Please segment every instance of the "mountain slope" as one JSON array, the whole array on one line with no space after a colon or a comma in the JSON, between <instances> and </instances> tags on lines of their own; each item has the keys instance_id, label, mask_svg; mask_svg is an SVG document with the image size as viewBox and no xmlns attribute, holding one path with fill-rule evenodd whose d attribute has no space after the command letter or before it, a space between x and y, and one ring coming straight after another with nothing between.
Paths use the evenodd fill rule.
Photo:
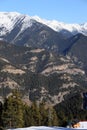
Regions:
<instances>
[{"instance_id":1,"label":"mountain slope","mask_svg":"<svg viewBox=\"0 0 87 130\"><path fill-rule=\"evenodd\" d=\"M78 34L74 36L67 40L69 41L66 43L69 43L68 47L63 51L63 53L68 55L72 58L76 58L75 59L77 58L80 62L81 61L85 70L87 70L87 66L86 68L87 64L87 59L86 61L87 57L87 53L86 55L87 51L87 36L85 36L81 34Z\"/></svg>"},{"instance_id":2,"label":"mountain slope","mask_svg":"<svg viewBox=\"0 0 87 130\"><path fill-rule=\"evenodd\" d=\"M48 51L44 49L38 48L32 48L21 46L16 46L8 43L2 42L0 40L0 95L1 99L6 96L7 96L11 93L12 89L16 88L20 90L23 96L22 96L24 101L28 101L26 102L28 103L35 100L40 102L43 100L49 104L55 105L61 102L67 98L69 98L70 95L75 93L77 92L81 93L87 90L86 86L87 82L87 79L84 70L78 67L78 65L75 65L72 59L69 58L71 57L65 57L58 54L53 53L52 51Z\"/></svg>"}]
</instances>

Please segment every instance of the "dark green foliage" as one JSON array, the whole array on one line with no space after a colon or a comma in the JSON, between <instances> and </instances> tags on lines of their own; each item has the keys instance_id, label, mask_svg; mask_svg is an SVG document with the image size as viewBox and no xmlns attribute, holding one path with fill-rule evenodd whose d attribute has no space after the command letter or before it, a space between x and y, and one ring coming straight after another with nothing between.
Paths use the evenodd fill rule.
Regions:
<instances>
[{"instance_id":1,"label":"dark green foliage","mask_svg":"<svg viewBox=\"0 0 87 130\"><path fill-rule=\"evenodd\" d=\"M24 119L25 123L24 121L25 124L24 125L28 127L29 126L57 126L58 125L58 121L56 113L54 109L52 108L50 108L46 109L45 106L46 108L45 104L41 103L39 104L35 102L34 101L32 105L31 106L31 107L26 106L24 110Z\"/></svg>"},{"instance_id":2,"label":"dark green foliage","mask_svg":"<svg viewBox=\"0 0 87 130\"><path fill-rule=\"evenodd\" d=\"M46 104L43 102L41 103L37 102L33 102L31 106L29 106L26 104L25 104L22 102L20 94L18 90L14 90L11 96L10 96L4 100L3 108L1 105L0 110L1 110L0 113L1 114L0 117L1 117L0 119L0 123L2 122L1 126L3 126L3 128L18 128L32 126L43 126L41 125L48 126L56 126L58 125L58 121L57 116L55 111L52 107L50 108L46 108Z\"/></svg>"},{"instance_id":3,"label":"dark green foliage","mask_svg":"<svg viewBox=\"0 0 87 130\"><path fill-rule=\"evenodd\" d=\"M48 108L47 111L47 126L57 126L58 124L58 120L55 110L52 108Z\"/></svg>"},{"instance_id":4,"label":"dark green foliage","mask_svg":"<svg viewBox=\"0 0 87 130\"><path fill-rule=\"evenodd\" d=\"M77 93L76 92L73 96L71 93L71 97L68 98L66 97L65 101L57 105L53 108L54 107L47 107L45 103L43 102L41 103L37 102L33 102L30 107L26 104L23 104L22 99L21 101L20 95L18 91L13 91L13 94L6 99L4 100L4 104L2 108L1 106L2 113L0 110L1 114L1 122L4 124L0 124L3 126L7 128L11 128L9 127L16 128L21 127L38 126L66 126L69 121L74 119L75 118L79 119L80 120L87 120L87 111L82 108L82 104L83 102L81 94Z\"/></svg>"},{"instance_id":5,"label":"dark green foliage","mask_svg":"<svg viewBox=\"0 0 87 130\"><path fill-rule=\"evenodd\" d=\"M83 104L83 102L81 94L77 93L76 94L72 96L71 94L71 97L68 99L67 99L61 103L55 106L55 109L57 113L59 121L60 126L62 126L67 125L68 121L73 120L75 118L79 119L80 120L86 120L87 118L87 110L84 110L82 106Z\"/></svg>"},{"instance_id":6,"label":"dark green foliage","mask_svg":"<svg viewBox=\"0 0 87 130\"><path fill-rule=\"evenodd\" d=\"M21 98L18 92L19 91L13 91L13 94L12 95L7 98L9 99L5 99L3 112L2 113L3 126L9 128L10 127L14 128L23 127L24 122L23 124L24 120L23 122L23 109L22 111L23 104L21 100Z\"/></svg>"}]
</instances>

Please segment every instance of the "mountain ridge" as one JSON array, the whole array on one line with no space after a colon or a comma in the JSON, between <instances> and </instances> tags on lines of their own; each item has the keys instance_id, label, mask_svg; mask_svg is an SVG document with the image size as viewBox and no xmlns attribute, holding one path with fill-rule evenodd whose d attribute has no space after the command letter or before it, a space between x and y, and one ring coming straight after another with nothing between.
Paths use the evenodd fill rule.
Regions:
<instances>
[{"instance_id":1,"label":"mountain ridge","mask_svg":"<svg viewBox=\"0 0 87 130\"><path fill-rule=\"evenodd\" d=\"M21 14L17 12L0 12L0 20L1 18L0 23L0 29L2 26L5 27L3 26L4 24L7 29L8 30L12 30L12 21L15 25L15 22L14 21L20 18L20 19L24 19L23 24L25 24L23 29L27 28L28 27L29 27L29 21L35 20L36 21L42 24L44 24L49 27L55 31L59 32L63 30L67 30L63 33L67 33L65 32L68 31L72 33L74 35L78 33L82 33L82 34L87 36L87 23L81 24L68 24L61 22L56 21L58 20L49 20L43 19L37 16L32 16ZM33 23L31 22L30 22L31 25ZM4 21L3 19L4 17ZM10 28L9 26L10 24Z\"/></svg>"}]
</instances>

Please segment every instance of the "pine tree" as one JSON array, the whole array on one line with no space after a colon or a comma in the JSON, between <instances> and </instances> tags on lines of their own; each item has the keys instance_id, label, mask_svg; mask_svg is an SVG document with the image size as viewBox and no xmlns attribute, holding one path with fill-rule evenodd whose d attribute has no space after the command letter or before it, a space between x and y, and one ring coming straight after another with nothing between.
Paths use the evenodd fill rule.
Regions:
<instances>
[{"instance_id":1,"label":"pine tree","mask_svg":"<svg viewBox=\"0 0 87 130\"><path fill-rule=\"evenodd\" d=\"M3 113L2 114L3 124L4 126L9 128L10 127L14 128L23 127L24 123L23 118L23 104L19 93L18 90L14 90L16 91L13 91L12 95L10 96L6 99L5 98Z\"/></svg>"},{"instance_id":2,"label":"pine tree","mask_svg":"<svg viewBox=\"0 0 87 130\"><path fill-rule=\"evenodd\" d=\"M47 126L47 115L48 115L46 110L44 101L42 101L39 105L39 109L41 117L41 125L43 126Z\"/></svg>"},{"instance_id":3,"label":"pine tree","mask_svg":"<svg viewBox=\"0 0 87 130\"><path fill-rule=\"evenodd\" d=\"M58 126L58 119L56 111L52 108L52 117L53 115L52 122L52 126Z\"/></svg>"},{"instance_id":4,"label":"pine tree","mask_svg":"<svg viewBox=\"0 0 87 130\"><path fill-rule=\"evenodd\" d=\"M29 107L26 103L24 106L24 127L28 127L31 126L32 117L31 112L31 110L30 105Z\"/></svg>"},{"instance_id":5,"label":"pine tree","mask_svg":"<svg viewBox=\"0 0 87 130\"><path fill-rule=\"evenodd\" d=\"M48 114L47 119L47 125L50 126L57 126L58 124L58 120L55 110L51 107L52 108L48 108L47 111Z\"/></svg>"},{"instance_id":6,"label":"pine tree","mask_svg":"<svg viewBox=\"0 0 87 130\"><path fill-rule=\"evenodd\" d=\"M41 124L41 117L39 109L39 107L36 102L33 102L31 106L25 105L24 108L24 123L25 127L32 126L40 126Z\"/></svg>"},{"instance_id":7,"label":"pine tree","mask_svg":"<svg viewBox=\"0 0 87 130\"><path fill-rule=\"evenodd\" d=\"M32 106L31 107L31 112L32 118L31 116L32 122L31 120L32 124L32 125L39 126L41 125L41 117L39 109L39 107L36 102L33 102Z\"/></svg>"}]
</instances>

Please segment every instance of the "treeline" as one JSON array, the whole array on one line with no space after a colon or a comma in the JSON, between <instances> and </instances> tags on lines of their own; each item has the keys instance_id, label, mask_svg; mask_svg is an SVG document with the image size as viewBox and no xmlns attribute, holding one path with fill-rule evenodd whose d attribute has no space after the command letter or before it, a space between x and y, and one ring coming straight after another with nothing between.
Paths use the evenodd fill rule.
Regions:
<instances>
[{"instance_id":1,"label":"treeline","mask_svg":"<svg viewBox=\"0 0 87 130\"><path fill-rule=\"evenodd\" d=\"M78 93L71 95L72 96L59 104L57 104L54 108L57 112L58 122L60 126L66 126L75 119L76 121L76 119L80 121L87 121L87 108L84 109L83 105L84 103L82 96L82 94L78 92Z\"/></svg>"},{"instance_id":2,"label":"treeline","mask_svg":"<svg viewBox=\"0 0 87 130\"><path fill-rule=\"evenodd\" d=\"M57 126L58 124L57 114L56 114L55 110L51 107L46 108L46 106L44 102L38 104L37 102L33 102L30 106L24 103L21 99L21 94L17 91L19 90L14 90L11 95L7 98L5 98L3 103L4 104L0 103L0 126L4 128L18 128L32 126Z\"/></svg>"},{"instance_id":3,"label":"treeline","mask_svg":"<svg viewBox=\"0 0 87 130\"><path fill-rule=\"evenodd\" d=\"M0 126L3 128L20 128L32 126L64 126L64 127L68 125L68 123L72 121L72 120L77 118L79 120L87 120L87 110L83 109L82 105L83 102L81 94L77 93L75 95L71 95L71 97L53 107L47 107L47 104L43 103L45 102L37 103L39 102L34 102L30 105L27 104L22 101L22 99L21 95L18 90L13 90L12 94L6 98L5 98L3 103L0 103Z\"/></svg>"}]
</instances>

